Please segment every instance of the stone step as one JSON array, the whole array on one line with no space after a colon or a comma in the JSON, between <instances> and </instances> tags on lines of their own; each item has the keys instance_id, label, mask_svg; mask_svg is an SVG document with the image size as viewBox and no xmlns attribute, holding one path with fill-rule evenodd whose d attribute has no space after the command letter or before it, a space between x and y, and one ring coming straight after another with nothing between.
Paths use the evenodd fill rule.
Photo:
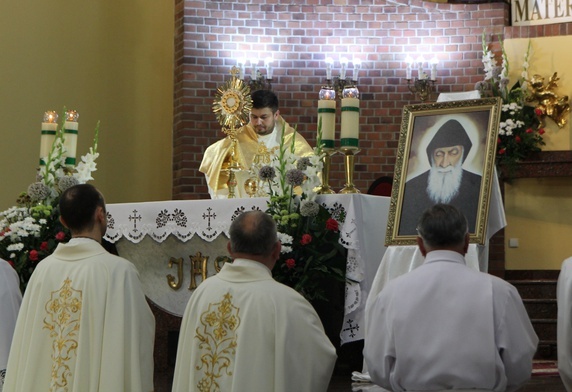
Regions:
<instances>
[{"instance_id":1,"label":"stone step","mask_svg":"<svg viewBox=\"0 0 572 392\"><path fill-rule=\"evenodd\" d=\"M522 299L556 299L556 294L557 280L546 280L509 280L508 282L512 284L518 291Z\"/></svg>"},{"instance_id":2,"label":"stone step","mask_svg":"<svg viewBox=\"0 0 572 392\"><path fill-rule=\"evenodd\" d=\"M528 314L530 319L550 319L557 320L557 303L556 299L523 299L523 302Z\"/></svg>"}]
</instances>

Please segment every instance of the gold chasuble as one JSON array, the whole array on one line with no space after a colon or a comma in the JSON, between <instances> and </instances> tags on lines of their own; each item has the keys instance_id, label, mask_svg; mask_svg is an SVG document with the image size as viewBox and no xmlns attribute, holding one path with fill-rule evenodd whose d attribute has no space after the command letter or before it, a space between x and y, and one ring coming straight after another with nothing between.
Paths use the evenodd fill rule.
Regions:
<instances>
[{"instance_id":1,"label":"gold chasuble","mask_svg":"<svg viewBox=\"0 0 572 392\"><path fill-rule=\"evenodd\" d=\"M232 142L228 137L218 141L207 148L200 166L199 171L205 174L207 181L211 198L221 197L219 191L224 190L221 195L225 198L228 190L227 182L228 180L228 173L221 170L232 149ZM313 149L304 138L279 116L274 130L263 146L271 152L279 145L284 125L285 125L285 144L289 147L295 134L295 154L299 156L307 156L313 154ZM244 171L249 170L261 146L258 135L250 124L243 127L237 136L236 154L235 158L239 163ZM239 181L237 188L239 197L249 197L244 192L243 182L244 178L239 177Z\"/></svg>"}]
</instances>

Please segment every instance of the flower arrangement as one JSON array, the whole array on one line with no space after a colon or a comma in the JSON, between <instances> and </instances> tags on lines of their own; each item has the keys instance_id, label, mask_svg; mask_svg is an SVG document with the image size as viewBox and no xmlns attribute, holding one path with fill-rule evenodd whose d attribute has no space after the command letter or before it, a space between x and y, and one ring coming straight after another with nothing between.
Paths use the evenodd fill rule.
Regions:
<instances>
[{"instance_id":1,"label":"flower arrangement","mask_svg":"<svg viewBox=\"0 0 572 392\"><path fill-rule=\"evenodd\" d=\"M293 288L310 301L320 300L328 301L325 288L334 281L345 282L346 249L340 244L339 222L333 218L329 210L315 201L317 195L314 189L320 185L320 179L318 175L322 170L322 155L320 147L315 148L313 156L299 157L294 154L294 139L290 146L285 145L283 136L278 152L269 165L260 168L259 177L267 186L269 197L267 212L271 215L277 224L279 240L282 244L282 253L273 270L274 279Z\"/></svg>"},{"instance_id":2,"label":"flower arrangement","mask_svg":"<svg viewBox=\"0 0 572 392\"><path fill-rule=\"evenodd\" d=\"M503 41L499 38L502 56L502 62L500 66L496 63L494 53L487 48L484 32L482 38L483 60L485 75L484 81L478 82L475 88L481 92L481 97L494 96L502 98L501 116L498 133L496 163L507 168L509 177L515 171L517 162L525 158L532 152L541 151L540 147L545 144L543 137L545 130L539 126L540 122L533 106L526 105L527 99L531 96L528 87L528 73L531 44L529 43L524 59L522 73L517 82L509 89L509 62L504 47Z\"/></svg>"},{"instance_id":3,"label":"flower arrangement","mask_svg":"<svg viewBox=\"0 0 572 392\"><path fill-rule=\"evenodd\" d=\"M66 148L64 144L65 136L63 128L59 126L48 156L44 159L45 164L38 168L36 181L29 186L26 192L21 193L16 201L16 205L0 213L0 257L10 263L15 269L20 277L21 287L24 290L31 275L38 263L53 252L59 242L67 242L70 237L68 230L59 221L58 201L62 192L74 185L93 180L91 173L97 169L95 161L99 155L97 150L99 127L99 122L96 127L93 145L90 149L89 153L81 157L81 161L75 166L66 166L65 161Z\"/></svg>"}]
</instances>

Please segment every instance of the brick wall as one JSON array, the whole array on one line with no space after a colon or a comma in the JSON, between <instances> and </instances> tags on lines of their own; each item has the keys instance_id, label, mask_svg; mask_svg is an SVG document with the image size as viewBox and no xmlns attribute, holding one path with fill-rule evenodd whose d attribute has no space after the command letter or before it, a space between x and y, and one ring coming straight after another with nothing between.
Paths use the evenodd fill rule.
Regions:
<instances>
[{"instance_id":1,"label":"brick wall","mask_svg":"<svg viewBox=\"0 0 572 392\"><path fill-rule=\"evenodd\" d=\"M490 38L502 34L509 16L509 5L504 3L470 4L450 4L417 1L327 0L236 0L175 0L175 37L173 199L191 199L208 198L206 183L198 169L205 147L223 137L212 110L215 89L230 78L229 71L241 56L274 57L273 89L279 96L282 116L291 124L295 124L311 145L315 145L318 91L325 80L325 58L332 57L335 61L333 75L339 75L339 61L341 57L360 58L363 62L358 84L361 95L360 130L360 146L362 150L356 157L354 183L363 193L378 176L393 174L403 105L420 102L408 91L405 81L405 59L408 55L438 58L437 93L472 90L483 77L481 58L481 34L485 29ZM345 181L342 155L334 155L330 184L336 190L341 189ZM339 136L339 112L337 120Z\"/></svg>"}]
</instances>

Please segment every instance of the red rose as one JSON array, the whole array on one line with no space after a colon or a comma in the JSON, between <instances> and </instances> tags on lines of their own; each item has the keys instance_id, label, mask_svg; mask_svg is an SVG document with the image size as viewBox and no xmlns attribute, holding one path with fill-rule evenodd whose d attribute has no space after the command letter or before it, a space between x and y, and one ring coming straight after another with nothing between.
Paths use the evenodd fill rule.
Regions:
<instances>
[{"instance_id":1,"label":"red rose","mask_svg":"<svg viewBox=\"0 0 572 392\"><path fill-rule=\"evenodd\" d=\"M55 238L56 240L61 242L62 241L65 239L65 233L62 231L58 232L55 236Z\"/></svg>"},{"instance_id":2,"label":"red rose","mask_svg":"<svg viewBox=\"0 0 572 392\"><path fill-rule=\"evenodd\" d=\"M542 109L538 108L534 108L536 109L534 111L537 116L540 116L544 114L542 113L544 113Z\"/></svg>"},{"instance_id":3,"label":"red rose","mask_svg":"<svg viewBox=\"0 0 572 392\"><path fill-rule=\"evenodd\" d=\"M301 239L300 241L301 245L306 245L312 242L312 236L309 234L304 234Z\"/></svg>"},{"instance_id":4,"label":"red rose","mask_svg":"<svg viewBox=\"0 0 572 392\"><path fill-rule=\"evenodd\" d=\"M29 253L29 259L32 261L37 261L38 259L38 251L34 250L31 250Z\"/></svg>"},{"instance_id":5,"label":"red rose","mask_svg":"<svg viewBox=\"0 0 572 392\"><path fill-rule=\"evenodd\" d=\"M288 269L291 269L295 267L296 263L294 259L290 258L285 261L285 263Z\"/></svg>"},{"instance_id":6,"label":"red rose","mask_svg":"<svg viewBox=\"0 0 572 392\"><path fill-rule=\"evenodd\" d=\"M528 128L526 131L526 133L533 133L533 129L532 128Z\"/></svg>"},{"instance_id":7,"label":"red rose","mask_svg":"<svg viewBox=\"0 0 572 392\"><path fill-rule=\"evenodd\" d=\"M499 155L501 155L505 153L506 151L506 149L505 148L501 148L498 152Z\"/></svg>"},{"instance_id":8,"label":"red rose","mask_svg":"<svg viewBox=\"0 0 572 392\"><path fill-rule=\"evenodd\" d=\"M541 135L543 135L545 132L546 131L542 128L538 130L538 133Z\"/></svg>"},{"instance_id":9,"label":"red rose","mask_svg":"<svg viewBox=\"0 0 572 392\"><path fill-rule=\"evenodd\" d=\"M43 251L47 251L48 249L48 243L47 241L43 241L40 246L40 250Z\"/></svg>"},{"instance_id":10,"label":"red rose","mask_svg":"<svg viewBox=\"0 0 572 392\"><path fill-rule=\"evenodd\" d=\"M502 142L501 138L499 137L497 140L497 144L501 144Z\"/></svg>"},{"instance_id":11,"label":"red rose","mask_svg":"<svg viewBox=\"0 0 572 392\"><path fill-rule=\"evenodd\" d=\"M518 136L516 136L515 139L516 143L520 143L521 142L521 138Z\"/></svg>"},{"instance_id":12,"label":"red rose","mask_svg":"<svg viewBox=\"0 0 572 392\"><path fill-rule=\"evenodd\" d=\"M326 229L332 231L337 231L339 230L338 226L338 222L334 219L333 218L329 218L326 222Z\"/></svg>"}]
</instances>

